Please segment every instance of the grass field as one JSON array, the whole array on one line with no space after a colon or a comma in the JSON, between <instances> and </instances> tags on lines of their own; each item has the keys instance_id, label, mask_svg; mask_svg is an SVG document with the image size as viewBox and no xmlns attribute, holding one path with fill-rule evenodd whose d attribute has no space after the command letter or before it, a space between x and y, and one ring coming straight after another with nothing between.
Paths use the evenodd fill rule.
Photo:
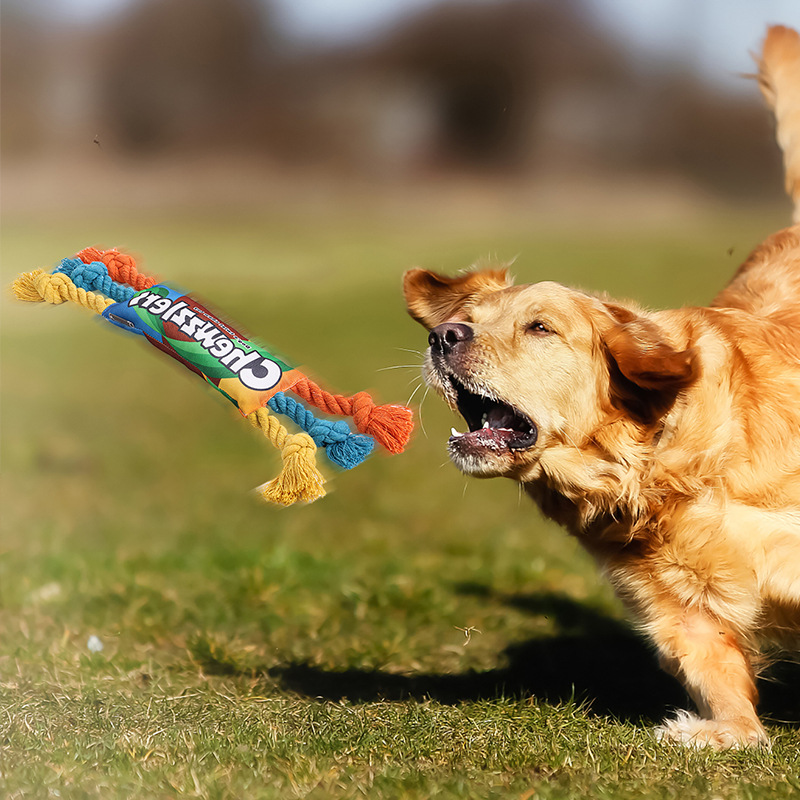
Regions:
<instances>
[{"instance_id":1,"label":"grass field","mask_svg":"<svg viewBox=\"0 0 800 800\"><path fill-rule=\"evenodd\" d=\"M468 481L446 462L444 443L453 418L435 397L424 402L416 438L402 457L376 456L352 473L330 477L330 496L310 506L281 509L263 506L247 491L276 474L277 454L222 399L157 354L72 307L21 306L4 299L2 349L2 532L0 562L0 794L10 798L587 798L787 798L800 796L800 715L797 670L764 687L764 709L773 741L772 752L695 752L658 745L650 730L667 711L685 702L679 687L658 671L646 647L628 631L620 607L574 542L542 519L511 483ZM777 220L718 219L682 229L627 234L422 226L411 234L399 224L329 219L310 230L298 219L253 216L215 216L6 222L2 242L4 284L17 272L52 263L89 244L127 246L144 255L145 267L189 287L341 392L372 389L382 401L407 401L415 386L425 335L405 316L398 284L401 272L415 263L452 272L482 255L519 259L514 270L522 281L551 278L659 305L705 302ZM100 653L86 646L93 635L104 644Z\"/></svg>"}]
</instances>

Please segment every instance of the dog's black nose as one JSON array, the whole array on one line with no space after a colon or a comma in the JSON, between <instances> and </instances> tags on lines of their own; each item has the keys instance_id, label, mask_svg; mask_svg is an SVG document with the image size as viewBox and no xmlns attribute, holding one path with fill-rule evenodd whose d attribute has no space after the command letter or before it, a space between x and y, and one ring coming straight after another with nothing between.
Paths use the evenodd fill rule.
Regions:
<instances>
[{"instance_id":1,"label":"dog's black nose","mask_svg":"<svg viewBox=\"0 0 800 800\"><path fill-rule=\"evenodd\" d=\"M457 344L470 341L473 337L473 331L470 326L462 323L449 322L437 326L431 330L428 339L429 344L434 350L438 350L444 354L449 353Z\"/></svg>"}]
</instances>

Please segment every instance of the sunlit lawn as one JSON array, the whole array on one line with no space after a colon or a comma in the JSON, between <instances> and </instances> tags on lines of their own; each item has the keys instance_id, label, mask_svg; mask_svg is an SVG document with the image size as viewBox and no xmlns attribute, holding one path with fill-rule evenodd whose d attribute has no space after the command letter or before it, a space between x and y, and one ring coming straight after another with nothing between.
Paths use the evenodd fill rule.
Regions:
<instances>
[{"instance_id":1,"label":"sunlit lawn","mask_svg":"<svg viewBox=\"0 0 800 800\"><path fill-rule=\"evenodd\" d=\"M627 631L618 605L583 553L563 532L544 522L511 483L468 481L446 462L444 443L453 419L435 397L424 401L415 439L402 457L375 456L350 474L329 475L329 496L311 506L281 509L264 506L248 491L277 473L278 455L217 395L154 351L73 307L24 306L4 300L2 348L2 539L0 545L0 784L8 797L475 797L791 797L800 794L800 731L776 720L798 718L798 692L767 685L764 699L774 742L772 752L715 754L687 752L657 745L650 731L661 715L684 700L680 689L657 670L646 647ZM400 291L401 271L414 264L454 272L484 254L511 260L520 280L554 279L658 305L705 302L776 220L735 217L683 230L626 233L424 227L418 231L384 221L272 219L255 214L241 217L190 216L5 223L2 242L4 284L19 271L49 265L89 244L126 247L141 255L143 268L190 288L338 392L373 391L382 402L406 402L416 387L425 334L405 316ZM91 635L103 642L101 653L86 647Z\"/></svg>"}]
</instances>

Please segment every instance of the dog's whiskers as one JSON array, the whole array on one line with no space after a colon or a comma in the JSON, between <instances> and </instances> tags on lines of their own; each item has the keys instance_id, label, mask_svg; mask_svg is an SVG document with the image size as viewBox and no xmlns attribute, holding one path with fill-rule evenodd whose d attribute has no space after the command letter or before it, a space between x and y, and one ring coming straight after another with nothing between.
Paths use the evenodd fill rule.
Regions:
<instances>
[{"instance_id":1,"label":"dog's whiskers","mask_svg":"<svg viewBox=\"0 0 800 800\"><path fill-rule=\"evenodd\" d=\"M419 404L418 413L419 424L425 438L429 438L424 424L422 409L425 401L427 397L430 390L430 386L425 385L425 391L421 400Z\"/></svg>"},{"instance_id":2,"label":"dog's whiskers","mask_svg":"<svg viewBox=\"0 0 800 800\"><path fill-rule=\"evenodd\" d=\"M407 406L411 404L411 402L418 392L424 386L424 382L420 379L418 379L419 381L416 386L413 390L406 403Z\"/></svg>"},{"instance_id":3,"label":"dog's whiskers","mask_svg":"<svg viewBox=\"0 0 800 800\"><path fill-rule=\"evenodd\" d=\"M399 365L395 365L383 367L376 370L378 372L401 369L414 369L418 371L421 368L419 364L403 364Z\"/></svg>"}]
</instances>

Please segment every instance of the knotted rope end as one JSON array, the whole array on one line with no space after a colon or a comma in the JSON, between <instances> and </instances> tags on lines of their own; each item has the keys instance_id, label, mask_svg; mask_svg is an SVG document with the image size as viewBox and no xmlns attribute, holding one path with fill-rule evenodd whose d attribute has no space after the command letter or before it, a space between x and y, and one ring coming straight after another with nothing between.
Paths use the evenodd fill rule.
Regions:
<instances>
[{"instance_id":1,"label":"knotted rope end","mask_svg":"<svg viewBox=\"0 0 800 800\"><path fill-rule=\"evenodd\" d=\"M393 454L402 453L409 440L413 429L413 414L410 408L399 405L375 406L371 411L363 428L363 432L373 437L387 450Z\"/></svg>"},{"instance_id":2,"label":"knotted rope end","mask_svg":"<svg viewBox=\"0 0 800 800\"><path fill-rule=\"evenodd\" d=\"M33 271L20 274L13 282L12 287L12 291L15 297L19 300L29 302L42 302L44 298L38 287L41 276L49 274L42 269L38 269Z\"/></svg>"},{"instance_id":3,"label":"knotted rope end","mask_svg":"<svg viewBox=\"0 0 800 800\"><path fill-rule=\"evenodd\" d=\"M333 443L324 448L331 462L345 469L351 469L363 462L372 452L376 441L370 436L359 434L351 434L344 439Z\"/></svg>"},{"instance_id":4,"label":"knotted rope end","mask_svg":"<svg viewBox=\"0 0 800 800\"><path fill-rule=\"evenodd\" d=\"M316 447L308 434L295 434L287 437L282 448L283 469L277 477L255 489L263 498L269 502L287 506L299 502L309 503L325 496L324 479L315 464Z\"/></svg>"}]
</instances>

